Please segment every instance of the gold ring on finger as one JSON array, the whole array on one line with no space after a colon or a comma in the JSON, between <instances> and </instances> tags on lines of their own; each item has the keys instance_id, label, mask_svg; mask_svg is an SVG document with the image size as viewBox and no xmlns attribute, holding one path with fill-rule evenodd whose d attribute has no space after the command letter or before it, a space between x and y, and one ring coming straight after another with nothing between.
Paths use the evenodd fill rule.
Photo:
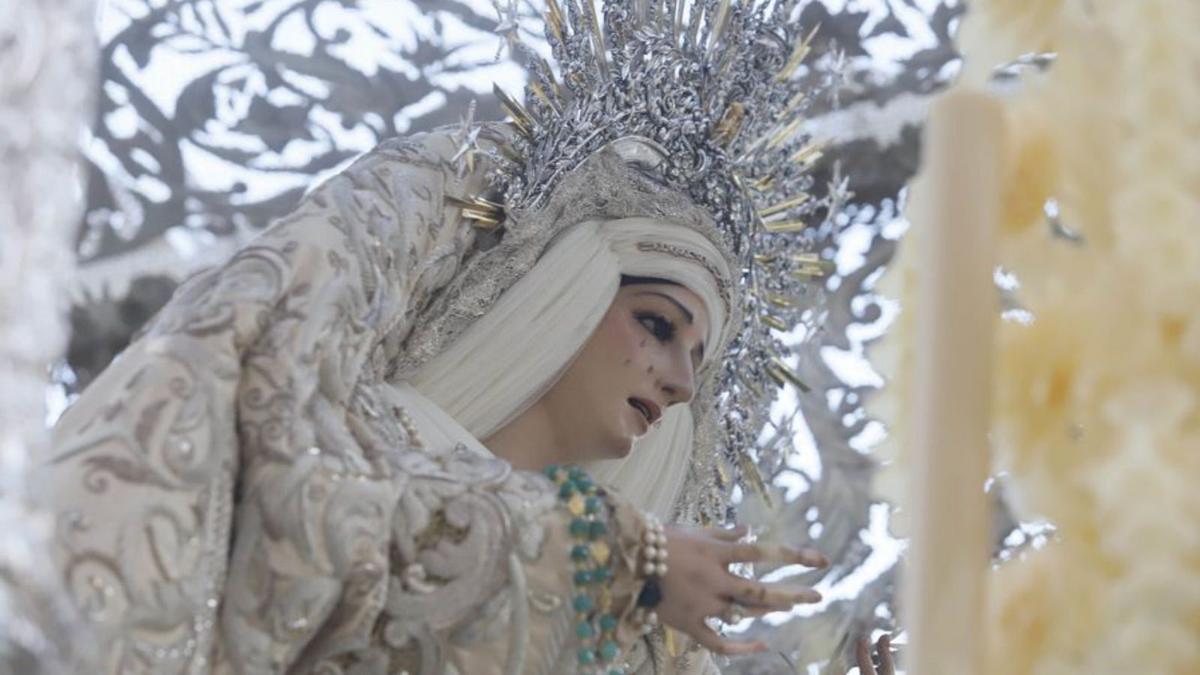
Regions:
<instances>
[{"instance_id":1,"label":"gold ring on finger","mask_svg":"<svg viewBox=\"0 0 1200 675\"><path fill-rule=\"evenodd\" d=\"M736 602L732 602L727 612L727 619L726 623L731 624L736 624L741 622L745 617L746 610L743 606Z\"/></svg>"}]
</instances>

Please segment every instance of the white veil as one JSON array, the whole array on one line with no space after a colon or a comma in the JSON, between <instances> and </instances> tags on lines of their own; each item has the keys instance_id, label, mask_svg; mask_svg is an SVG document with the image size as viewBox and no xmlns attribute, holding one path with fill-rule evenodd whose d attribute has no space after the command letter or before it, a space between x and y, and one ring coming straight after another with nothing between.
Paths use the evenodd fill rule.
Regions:
<instances>
[{"instance_id":1,"label":"white veil","mask_svg":"<svg viewBox=\"0 0 1200 675\"><path fill-rule=\"evenodd\" d=\"M730 280L730 271L721 254L704 236L687 227L645 218L584 222L567 229L551 243L535 265L453 344L414 373L408 382L477 439L485 438L523 411L551 387L593 333L615 297L622 275L656 277L679 283L701 296L710 317L709 344L718 344L728 318L713 271ZM598 480L620 492L635 505L668 519L687 474L692 451L694 420L688 406L672 406L659 426L637 441L634 450L625 459L597 462L588 468ZM644 242L655 242L654 248L638 246Z\"/></svg>"}]
</instances>

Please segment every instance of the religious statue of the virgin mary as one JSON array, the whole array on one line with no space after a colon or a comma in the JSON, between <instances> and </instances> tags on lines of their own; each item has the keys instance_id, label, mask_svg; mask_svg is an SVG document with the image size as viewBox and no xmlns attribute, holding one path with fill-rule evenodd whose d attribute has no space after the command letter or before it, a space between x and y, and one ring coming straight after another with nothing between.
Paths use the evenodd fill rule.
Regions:
<instances>
[{"instance_id":1,"label":"religious statue of the virgin mary","mask_svg":"<svg viewBox=\"0 0 1200 675\"><path fill-rule=\"evenodd\" d=\"M813 589L764 583L729 572L734 563L825 564L820 553L743 540L744 529L726 529L726 496L756 435L750 422L790 378L764 311L800 311L786 299L814 261L799 232L816 207L805 170L814 150L798 126L808 95L794 75L808 51L791 2L667 1L551 2L544 23L556 65L515 42L531 72L524 105L501 95L510 121L457 127L387 141L323 184L220 267L190 278L140 337L82 395L56 426L53 452L35 478L59 518L56 560L73 596L104 639L101 672L278 674L715 673L714 655L753 652L763 645L728 639L716 626L819 599Z\"/></svg>"}]
</instances>

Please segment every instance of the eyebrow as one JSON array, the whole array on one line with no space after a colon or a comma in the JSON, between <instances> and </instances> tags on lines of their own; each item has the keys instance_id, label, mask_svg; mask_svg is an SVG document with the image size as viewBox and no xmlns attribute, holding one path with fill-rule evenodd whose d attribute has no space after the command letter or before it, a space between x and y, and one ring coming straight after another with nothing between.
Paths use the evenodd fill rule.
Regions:
<instances>
[{"instance_id":1,"label":"eyebrow","mask_svg":"<svg viewBox=\"0 0 1200 675\"><path fill-rule=\"evenodd\" d=\"M676 299L667 294L657 291L641 291L635 295L654 295L666 299L676 306L684 315L689 325L694 324L694 317L691 311Z\"/></svg>"},{"instance_id":2,"label":"eyebrow","mask_svg":"<svg viewBox=\"0 0 1200 675\"><path fill-rule=\"evenodd\" d=\"M636 295L654 295L666 299L677 307L686 319L689 325L694 324L694 315L689 309L676 299L668 294L657 291L646 290L636 293ZM699 353L696 359L699 362L703 362L705 350L705 346L702 341L695 350Z\"/></svg>"}]
</instances>

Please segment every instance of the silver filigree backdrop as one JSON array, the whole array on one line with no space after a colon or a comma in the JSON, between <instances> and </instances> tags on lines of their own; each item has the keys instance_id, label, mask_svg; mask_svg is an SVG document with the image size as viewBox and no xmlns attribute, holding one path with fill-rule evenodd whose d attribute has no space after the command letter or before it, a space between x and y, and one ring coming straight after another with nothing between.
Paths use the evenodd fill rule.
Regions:
<instances>
[{"instance_id":1,"label":"silver filigree backdrop","mask_svg":"<svg viewBox=\"0 0 1200 675\"><path fill-rule=\"evenodd\" d=\"M97 20L101 39L99 109L83 147L91 169L86 211L76 241L80 261L68 359L58 370L60 406L103 367L189 271L219 261L274 217L286 213L307 186L388 136L457 122L477 100L476 120L501 117L490 91L494 80L511 92L521 92L522 70L497 57L504 29L534 31L533 8L523 5L519 17L499 17L489 0L107 0ZM953 0L812 0L800 19L818 28L813 58L841 59L846 77L835 98L813 111L812 131L831 140L817 175L823 185L845 180L854 195L841 217L836 247L826 253L837 267L827 282L828 304L808 323L819 327L813 336L792 334L798 346L792 361L810 391L780 401L767 434L785 434L794 439L792 454L760 458L779 507L767 515L792 543L817 546L837 562L830 570L814 573L783 569L772 574L817 586L827 598L819 605L734 627L767 638L775 652L731 663L726 671L742 673L843 672L851 636L894 627L897 565L905 547L888 533L888 506L871 494L871 445L886 432L864 413L863 398L883 383L863 356L864 345L882 335L895 308L874 294L874 285L907 224L898 216L903 187L916 169L920 126L928 97L953 77L958 62L949 39L962 8ZM1000 539L1013 528L1001 517ZM747 503L742 515L757 517Z\"/></svg>"}]
</instances>

